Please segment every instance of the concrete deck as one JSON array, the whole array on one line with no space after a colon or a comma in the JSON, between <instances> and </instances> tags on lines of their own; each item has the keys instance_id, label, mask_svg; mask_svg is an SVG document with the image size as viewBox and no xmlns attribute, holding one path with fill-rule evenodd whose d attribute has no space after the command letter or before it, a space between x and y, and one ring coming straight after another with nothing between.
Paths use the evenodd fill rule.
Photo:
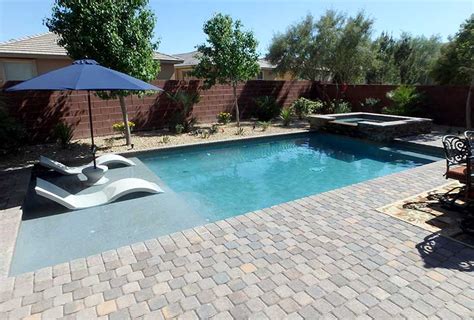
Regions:
<instances>
[{"instance_id":1,"label":"concrete deck","mask_svg":"<svg viewBox=\"0 0 474 320\"><path fill-rule=\"evenodd\" d=\"M0 319L51 319L55 318L74 319L166 319L170 318L191 319L315 319L319 318L330 319L469 319L474 317L474 249L377 212L376 208L446 183L443 177L444 161L434 163L350 186L164 236L16 276L0 280ZM15 203L8 183L1 187L7 208ZM10 208L0 212L2 221L18 208Z\"/></svg>"}]
</instances>

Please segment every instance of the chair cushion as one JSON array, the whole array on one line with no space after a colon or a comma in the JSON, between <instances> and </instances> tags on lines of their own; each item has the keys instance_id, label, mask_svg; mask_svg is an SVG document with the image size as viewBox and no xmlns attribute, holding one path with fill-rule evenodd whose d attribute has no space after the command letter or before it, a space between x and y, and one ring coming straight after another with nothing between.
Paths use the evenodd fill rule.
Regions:
<instances>
[{"instance_id":1,"label":"chair cushion","mask_svg":"<svg viewBox=\"0 0 474 320\"><path fill-rule=\"evenodd\" d=\"M459 166L457 167L451 168L447 171L446 176L448 178L457 180L461 182L466 182L466 180L467 168L464 166Z\"/></svg>"}]
</instances>

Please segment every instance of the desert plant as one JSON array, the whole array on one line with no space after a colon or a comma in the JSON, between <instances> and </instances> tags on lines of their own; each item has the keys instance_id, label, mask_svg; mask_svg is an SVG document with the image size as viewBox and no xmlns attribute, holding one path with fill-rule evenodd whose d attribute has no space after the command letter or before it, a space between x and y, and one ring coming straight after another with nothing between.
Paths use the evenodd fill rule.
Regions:
<instances>
[{"instance_id":1,"label":"desert plant","mask_svg":"<svg viewBox=\"0 0 474 320\"><path fill-rule=\"evenodd\" d=\"M169 127L170 131L176 130L176 125L180 124L184 127L183 131L187 132L191 131L196 123L196 118L192 114L192 109L194 105L200 101L200 97L199 93L195 92L188 92L181 90L179 90L173 93L168 93L168 97L173 101L177 108L170 120Z\"/></svg>"},{"instance_id":2,"label":"desert plant","mask_svg":"<svg viewBox=\"0 0 474 320\"><path fill-rule=\"evenodd\" d=\"M376 98L372 98L370 97L368 98L367 98L362 102L360 104L363 109L364 110L373 112L379 104L381 100Z\"/></svg>"},{"instance_id":3,"label":"desert plant","mask_svg":"<svg viewBox=\"0 0 474 320\"><path fill-rule=\"evenodd\" d=\"M125 135L126 131L126 126L125 128L124 122L117 122L112 125L113 131L117 132L123 135ZM131 132L135 126L135 123L131 121L128 122L128 126L130 129Z\"/></svg>"},{"instance_id":4,"label":"desert plant","mask_svg":"<svg viewBox=\"0 0 474 320\"><path fill-rule=\"evenodd\" d=\"M280 119L282 120L283 124L283 126L289 126L293 118L293 109L291 108L285 108L281 110L280 115Z\"/></svg>"},{"instance_id":5,"label":"desert plant","mask_svg":"<svg viewBox=\"0 0 474 320\"><path fill-rule=\"evenodd\" d=\"M74 130L73 126L63 122L56 124L55 128L54 129L54 134L57 140L63 149L66 149L69 145L72 139L74 134Z\"/></svg>"},{"instance_id":6,"label":"desert plant","mask_svg":"<svg viewBox=\"0 0 474 320\"><path fill-rule=\"evenodd\" d=\"M225 124L226 124L230 123L232 116L230 113L226 112L220 112L217 116L218 123Z\"/></svg>"},{"instance_id":7,"label":"desert plant","mask_svg":"<svg viewBox=\"0 0 474 320\"><path fill-rule=\"evenodd\" d=\"M170 141L170 137L168 136L163 136L162 139L161 143L162 142L164 144L168 144Z\"/></svg>"},{"instance_id":8,"label":"desert plant","mask_svg":"<svg viewBox=\"0 0 474 320\"><path fill-rule=\"evenodd\" d=\"M210 134L214 134L218 133L219 129L219 126L217 124L213 124L212 126L211 124L210 133Z\"/></svg>"},{"instance_id":9,"label":"desert plant","mask_svg":"<svg viewBox=\"0 0 474 320\"><path fill-rule=\"evenodd\" d=\"M27 142L27 136L26 131L22 125L17 122L14 118L10 116L8 112L6 107L6 103L4 100L0 100L0 153L9 153L15 151Z\"/></svg>"},{"instance_id":10,"label":"desert plant","mask_svg":"<svg viewBox=\"0 0 474 320\"><path fill-rule=\"evenodd\" d=\"M302 97L293 102L292 106L291 106L294 111L297 117L301 120L307 116L308 114L316 112L321 112L323 106L322 102L318 101L313 101L309 99Z\"/></svg>"},{"instance_id":11,"label":"desert plant","mask_svg":"<svg viewBox=\"0 0 474 320\"><path fill-rule=\"evenodd\" d=\"M181 124L176 124L175 128L175 132L178 134L179 134L183 133L184 129L184 126Z\"/></svg>"},{"instance_id":12,"label":"desert plant","mask_svg":"<svg viewBox=\"0 0 474 320\"><path fill-rule=\"evenodd\" d=\"M391 104L387 107L383 109L383 113L398 115L410 116L417 115L419 112L421 104L423 100L423 96L416 91L416 87L409 85L401 85L394 90L387 93L387 98L391 100Z\"/></svg>"},{"instance_id":13,"label":"desert plant","mask_svg":"<svg viewBox=\"0 0 474 320\"><path fill-rule=\"evenodd\" d=\"M270 127L271 123L272 122L266 121L258 121L256 125L260 127L262 131L265 131Z\"/></svg>"},{"instance_id":14,"label":"desert plant","mask_svg":"<svg viewBox=\"0 0 474 320\"><path fill-rule=\"evenodd\" d=\"M243 135L244 133L244 128L242 127L238 127L236 132L235 135Z\"/></svg>"},{"instance_id":15,"label":"desert plant","mask_svg":"<svg viewBox=\"0 0 474 320\"><path fill-rule=\"evenodd\" d=\"M280 114L281 106L274 97L270 96L261 96L254 99L255 107L254 112L254 116L260 121L269 121L276 117Z\"/></svg>"}]
</instances>

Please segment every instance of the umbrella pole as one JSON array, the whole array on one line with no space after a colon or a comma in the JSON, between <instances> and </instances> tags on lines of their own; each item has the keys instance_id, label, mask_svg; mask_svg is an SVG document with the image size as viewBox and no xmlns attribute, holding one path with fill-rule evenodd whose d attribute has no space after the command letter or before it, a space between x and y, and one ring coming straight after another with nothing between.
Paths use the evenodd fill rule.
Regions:
<instances>
[{"instance_id":1,"label":"umbrella pole","mask_svg":"<svg viewBox=\"0 0 474 320\"><path fill-rule=\"evenodd\" d=\"M91 101L90 94L90 90L88 90L88 101L89 119L90 125L91 141L92 147L91 145L91 150L93 157L94 170L96 167L95 146L94 142L93 123L92 114Z\"/></svg>"}]
</instances>

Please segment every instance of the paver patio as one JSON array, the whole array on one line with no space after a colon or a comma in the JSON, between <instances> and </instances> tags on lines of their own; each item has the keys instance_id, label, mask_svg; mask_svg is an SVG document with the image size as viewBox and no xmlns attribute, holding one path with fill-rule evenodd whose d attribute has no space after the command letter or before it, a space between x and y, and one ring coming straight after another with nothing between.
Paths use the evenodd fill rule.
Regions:
<instances>
[{"instance_id":1,"label":"paver patio","mask_svg":"<svg viewBox=\"0 0 474 320\"><path fill-rule=\"evenodd\" d=\"M173 318L192 319L265 319L338 318L382 319L393 318L468 319L474 317L474 249L377 212L376 208L446 183L442 175L445 163L441 161L361 183L165 236L25 274L0 280L0 318L63 319L126 319L130 318L151 319Z\"/></svg>"}]
</instances>

